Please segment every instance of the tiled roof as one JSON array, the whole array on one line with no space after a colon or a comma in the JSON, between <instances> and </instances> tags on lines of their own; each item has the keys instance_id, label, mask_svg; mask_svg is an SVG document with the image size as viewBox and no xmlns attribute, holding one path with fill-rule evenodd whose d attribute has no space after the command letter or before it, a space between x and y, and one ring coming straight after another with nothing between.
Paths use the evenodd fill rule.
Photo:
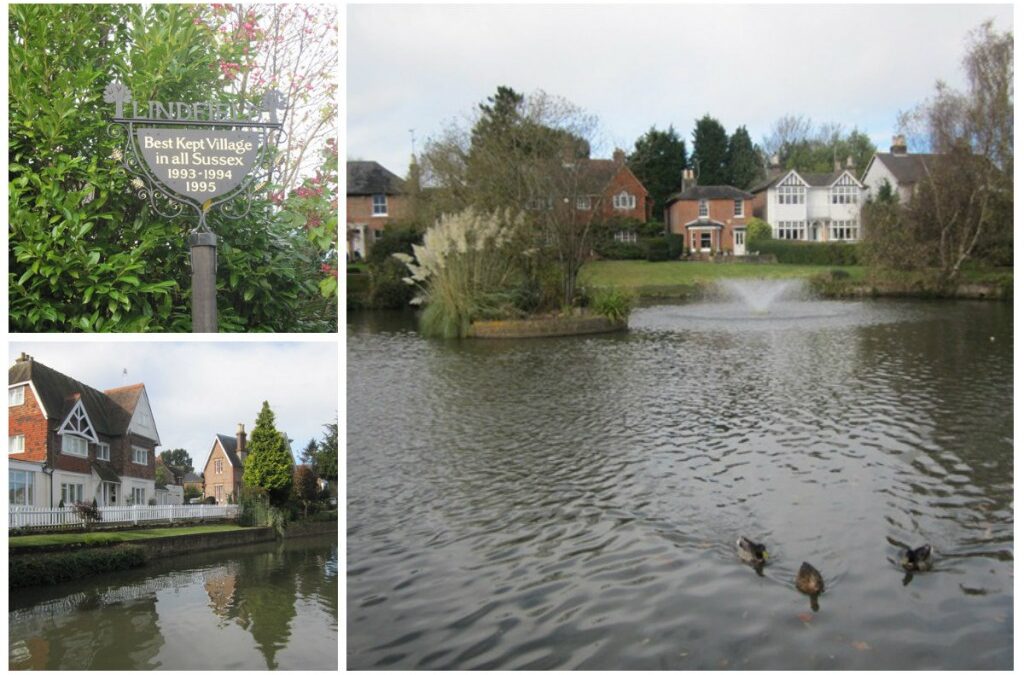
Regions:
<instances>
[{"instance_id":1,"label":"tiled roof","mask_svg":"<svg viewBox=\"0 0 1024 675\"><path fill-rule=\"evenodd\" d=\"M911 185L922 179L925 175L926 164L933 162L940 155L934 154L905 154L895 155L891 153L876 153L875 159L881 162L895 177L901 185Z\"/></svg>"},{"instance_id":2,"label":"tiled roof","mask_svg":"<svg viewBox=\"0 0 1024 675\"><path fill-rule=\"evenodd\" d=\"M234 467L242 468L243 465L237 454L237 437L221 434L216 435L229 460Z\"/></svg>"},{"instance_id":3,"label":"tiled roof","mask_svg":"<svg viewBox=\"0 0 1024 675\"><path fill-rule=\"evenodd\" d=\"M107 393L99 391L32 359L20 360L9 369L9 385L32 381L48 414L63 420L80 399L96 431L107 436L120 436L127 432L134 407L138 400L138 393L132 402L119 392L136 387L141 393L142 384L115 389L116 399ZM130 404L131 408L122 407Z\"/></svg>"},{"instance_id":4,"label":"tiled roof","mask_svg":"<svg viewBox=\"0 0 1024 675\"><path fill-rule=\"evenodd\" d=\"M751 199L753 195L736 187L725 185L715 185L711 186L692 186L681 192L672 195L666 201L666 205L676 201L687 201L705 199L711 200L718 199L726 199L730 200L743 199Z\"/></svg>"},{"instance_id":5,"label":"tiled roof","mask_svg":"<svg viewBox=\"0 0 1024 675\"><path fill-rule=\"evenodd\" d=\"M400 194L404 192L404 182L400 177L391 172L375 161L348 161L347 166L347 174L346 191L347 195Z\"/></svg>"}]
</instances>

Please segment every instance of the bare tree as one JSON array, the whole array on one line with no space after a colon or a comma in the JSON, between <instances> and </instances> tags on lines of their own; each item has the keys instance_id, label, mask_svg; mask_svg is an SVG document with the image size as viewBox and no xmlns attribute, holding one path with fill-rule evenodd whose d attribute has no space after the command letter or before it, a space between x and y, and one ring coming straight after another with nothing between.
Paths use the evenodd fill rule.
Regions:
<instances>
[{"instance_id":1,"label":"bare tree","mask_svg":"<svg viewBox=\"0 0 1024 675\"><path fill-rule=\"evenodd\" d=\"M999 33L987 22L968 35L968 47L964 62L968 83L967 92L959 92L938 81L933 98L901 118L901 130L910 135L927 137L935 158L923 162L925 178L920 183L909 207L908 217L919 224L921 233L930 238L934 259L946 281L955 280L965 261L971 257L982 238L1000 228L1012 233L1013 165L1013 33Z\"/></svg>"}]
</instances>

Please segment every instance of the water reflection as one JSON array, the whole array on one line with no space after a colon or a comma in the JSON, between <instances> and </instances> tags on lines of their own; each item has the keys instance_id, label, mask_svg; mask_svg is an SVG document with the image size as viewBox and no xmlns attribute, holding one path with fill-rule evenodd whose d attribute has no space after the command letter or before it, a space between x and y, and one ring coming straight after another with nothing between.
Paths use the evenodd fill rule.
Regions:
<instances>
[{"instance_id":1,"label":"water reflection","mask_svg":"<svg viewBox=\"0 0 1024 675\"><path fill-rule=\"evenodd\" d=\"M281 544L251 546L172 559L143 569L52 588L23 590L11 598L10 625L10 665L12 669L276 669L280 668L337 669L338 582L336 541L333 536L298 539Z\"/></svg>"},{"instance_id":2,"label":"water reflection","mask_svg":"<svg viewBox=\"0 0 1024 675\"><path fill-rule=\"evenodd\" d=\"M809 320L727 318L696 306L644 308L634 315L629 333L573 340L429 342L395 322L381 332L356 317L349 327L348 605L350 665L357 667L452 668L948 668L1007 667L1012 659L1012 307L996 303L836 303ZM941 557L935 568L906 586L890 540L933 543ZM759 577L737 562L733 543L742 532L768 544L773 558ZM827 590L814 614L792 584L803 559L821 570Z\"/></svg>"}]
</instances>

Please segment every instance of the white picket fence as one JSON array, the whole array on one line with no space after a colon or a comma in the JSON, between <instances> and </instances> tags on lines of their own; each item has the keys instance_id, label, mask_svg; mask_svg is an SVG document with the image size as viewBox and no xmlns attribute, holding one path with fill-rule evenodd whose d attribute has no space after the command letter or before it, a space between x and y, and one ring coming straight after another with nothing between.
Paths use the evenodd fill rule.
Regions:
<instances>
[{"instance_id":1,"label":"white picket fence","mask_svg":"<svg viewBox=\"0 0 1024 675\"><path fill-rule=\"evenodd\" d=\"M240 505L197 505L146 505L97 507L101 517L98 525L117 523L130 523L135 524L148 521L169 521L219 519L236 518L239 514ZM53 508L10 505L9 529L32 528L54 528L84 525L85 521L78 515L73 507Z\"/></svg>"}]
</instances>

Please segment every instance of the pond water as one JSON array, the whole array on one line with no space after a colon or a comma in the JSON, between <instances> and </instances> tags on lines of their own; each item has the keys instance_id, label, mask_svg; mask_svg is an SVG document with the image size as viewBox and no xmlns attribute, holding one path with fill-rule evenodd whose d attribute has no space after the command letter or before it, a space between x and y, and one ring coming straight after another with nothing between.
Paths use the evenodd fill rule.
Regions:
<instances>
[{"instance_id":1,"label":"pond water","mask_svg":"<svg viewBox=\"0 0 1024 675\"><path fill-rule=\"evenodd\" d=\"M337 670L338 663L338 536L330 534L180 556L135 570L50 587L18 590L11 595L9 616L10 668L46 670L257 670L276 669Z\"/></svg>"},{"instance_id":2,"label":"pond water","mask_svg":"<svg viewBox=\"0 0 1024 675\"><path fill-rule=\"evenodd\" d=\"M410 314L351 314L348 327L347 659L352 668L909 669L1013 668L1013 507L1012 305L972 302L813 302L780 293L761 308L735 300L647 307L633 312L628 334L515 341L438 341L419 338ZM901 546L927 543L934 548L934 570L906 577L897 562ZM803 560L820 570L827 585L816 612L793 584ZM734 542L742 534L766 544L771 557L761 576L738 560Z\"/></svg>"}]
</instances>

